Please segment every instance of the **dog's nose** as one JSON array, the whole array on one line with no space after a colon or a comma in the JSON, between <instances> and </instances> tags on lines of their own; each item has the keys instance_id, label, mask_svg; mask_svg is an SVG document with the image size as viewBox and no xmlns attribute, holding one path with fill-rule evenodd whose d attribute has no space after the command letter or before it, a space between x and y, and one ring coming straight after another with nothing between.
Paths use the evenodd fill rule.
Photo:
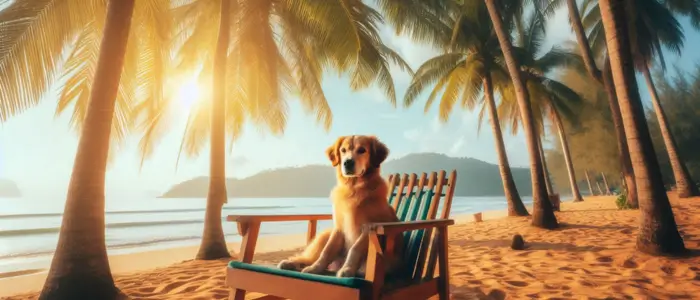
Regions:
<instances>
[{"instance_id":1,"label":"dog's nose","mask_svg":"<svg viewBox=\"0 0 700 300\"><path fill-rule=\"evenodd\" d=\"M354 167L354 160L350 159L346 160L345 160L343 164L346 169L353 169Z\"/></svg>"}]
</instances>

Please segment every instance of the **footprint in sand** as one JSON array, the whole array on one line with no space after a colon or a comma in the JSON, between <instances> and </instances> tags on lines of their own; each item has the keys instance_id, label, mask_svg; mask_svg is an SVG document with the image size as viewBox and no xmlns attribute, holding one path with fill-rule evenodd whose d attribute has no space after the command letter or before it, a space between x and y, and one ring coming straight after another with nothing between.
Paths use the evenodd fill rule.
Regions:
<instances>
[{"instance_id":1,"label":"footprint in sand","mask_svg":"<svg viewBox=\"0 0 700 300\"><path fill-rule=\"evenodd\" d=\"M151 293L157 288L152 286L150 287L143 287L136 290L137 292L142 293Z\"/></svg>"},{"instance_id":2,"label":"footprint in sand","mask_svg":"<svg viewBox=\"0 0 700 300\"><path fill-rule=\"evenodd\" d=\"M638 264L632 259L627 259L622 263L622 267L626 268L630 268L630 269L639 267L638 266Z\"/></svg>"},{"instance_id":3,"label":"footprint in sand","mask_svg":"<svg viewBox=\"0 0 700 300\"><path fill-rule=\"evenodd\" d=\"M524 287L529 286L529 283L522 281L516 281L508 280L504 282L506 283L513 286L520 287Z\"/></svg>"},{"instance_id":4,"label":"footprint in sand","mask_svg":"<svg viewBox=\"0 0 700 300\"><path fill-rule=\"evenodd\" d=\"M596 258L596 261L603 263L608 263L613 261L613 258L609 256L603 256Z\"/></svg>"},{"instance_id":5,"label":"footprint in sand","mask_svg":"<svg viewBox=\"0 0 700 300\"><path fill-rule=\"evenodd\" d=\"M673 275L675 268L671 266L662 266L660 269L665 273L668 275Z\"/></svg>"},{"instance_id":6,"label":"footprint in sand","mask_svg":"<svg viewBox=\"0 0 700 300\"><path fill-rule=\"evenodd\" d=\"M487 296L491 299L498 300L505 300L507 295L505 291L497 289L493 289L495 290L490 291Z\"/></svg>"},{"instance_id":7,"label":"footprint in sand","mask_svg":"<svg viewBox=\"0 0 700 300\"><path fill-rule=\"evenodd\" d=\"M632 234L633 233L633 229L623 229L619 231L621 232L619 233L626 235Z\"/></svg>"}]
</instances>

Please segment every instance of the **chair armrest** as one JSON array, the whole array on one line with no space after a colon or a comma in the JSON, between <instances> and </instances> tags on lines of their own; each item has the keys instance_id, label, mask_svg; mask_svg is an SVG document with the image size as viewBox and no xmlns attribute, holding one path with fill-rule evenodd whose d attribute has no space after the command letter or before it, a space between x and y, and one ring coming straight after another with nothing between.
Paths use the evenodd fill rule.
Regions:
<instances>
[{"instance_id":1,"label":"chair armrest","mask_svg":"<svg viewBox=\"0 0 700 300\"><path fill-rule=\"evenodd\" d=\"M410 221L406 222L396 222L374 223L365 225L365 229L371 232L375 233L379 235L389 235L413 230L433 228L440 227L445 227L454 224L454 220L450 219L439 219L435 220Z\"/></svg>"},{"instance_id":2,"label":"chair armrest","mask_svg":"<svg viewBox=\"0 0 700 300\"><path fill-rule=\"evenodd\" d=\"M329 220L333 219L331 214L310 214L308 215L228 215L226 219L229 222L247 223L248 222L270 222L293 221L308 221Z\"/></svg>"}]
</instances>

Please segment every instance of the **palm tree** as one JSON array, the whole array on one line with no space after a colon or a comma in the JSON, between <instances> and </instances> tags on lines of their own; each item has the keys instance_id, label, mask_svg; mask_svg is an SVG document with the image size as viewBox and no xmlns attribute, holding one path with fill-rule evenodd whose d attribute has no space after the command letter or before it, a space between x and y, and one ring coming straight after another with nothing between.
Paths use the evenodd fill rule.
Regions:
<instances>
[{"instance_id":1,"label":"palm tree","mask_svg":"<svg viewBox=\"0 0 700 300\"><path fill-rule=\"evenodd\" d=\"M210 165L210 177L202 240L196 258L200 259L216 259L230 257L225 241L221 219L222 206L227 202L227 195L225 171L225 124L225 99L226 64L228 52L230 33L231 0L222 0L220 5L219 26L217 42L213 60L213 72L211 112Z\"/></svg>"},{"instance_id":2,"label":"palm tree","mask_svg":"<svg viewBox=\"0 0 700 300\"><path fill-rule=\"evenodd\" d=\"M595 196L596 196L596 194L592 187L592 186L588 172L587 168L584 173L586 178L588 188L589 190L590 195Z\"/></svg>"},{"instance_id":3,"label":"palm tree","mask_svg":"<svg viewBox=\"0 0 700 300\"><path fill-rule=\"evenodd\" d=\"M531 178L533 189L533 215L532 224L535 226L550 229L557 228L558 224L550 203L547 197L547 191L544 182L544 172L542 166L542 162L537 147L537 131L534 122L534 118L527 89L521 75L519 63L515 58L508 31L505 26L500 11L502 9L495 0L485 0L487 8L502 50L505 62L511 78L521 117L529 154L530 158Z\"/></svg>"},{"instance_id":4,"label":"palm tree","mask_svg":"<svg viewBox=\"0 0 700 300\"><path fill-rule=\"evenodd\" d=\"M71 122L81 133L63 216L63 221L56 250L40 299L115 299L121 294L114 284L107 258L105 241L104 194L105 175L111 147L117 145L109 140L119 141L130 129L129 111L135 89L148 90L156 88L159 82L151 76L163 74L153 69L153 61L160 61L159 53L136 50L154 50L153 44L163 41L149 34L167 26L168 22L154 22L156 10L167 9L169 2L160 0L140 1L121 1L85 1L16 1L0 13L0 68L4 70L4 76L0 80L0 114L3 120L36 104L48 87L54 83L57 75L65 69L67 79L59 100L57 113L62 112L71 102L75 103ZM62 64L59 58L65 46L74 44L68 59ZM141 30L140 36L129 34L132 23Z\"/></svg>"},{"instance_id":5,"label":"palm tree","mask_svg":"<svg viewBox=\"0 0 700 300\"><path fill-rule=\"evenodd\" d=\"M622 119L612 80L612 75L609 66L609 60L605 57L605 66L602 71L597 67L592 49L587 36L580 12L575 0L566 0L569 14L569 20L576 37L585 66L590 76L603 85L606 92L617 139L618 152L620 159L622 172L627 186L627 196L628 202L632 208L637 208L637 196L635 180L627 144L627 139L622 122ZM581 11L588 12L593 5L593 1L588 0L583 0ZM554 12L561 0L553 0L547 12ZM598 28L590 33L594 34L602 36L602 28ZM599 47L604 47L604 44L598 44Z\"/></svg>"},{"instance_id":6,"label":"palm tree","mask_svg":"<svg viewBox=\"0 0 700 300\"><path fill-rule=\"evenodd\" d=\"M530 99L536 99L532 104L540 135L544 136L544 119L549 119L557 132L561 143L568 174L571 192L575 202L583 201L578 187L566 133L564 127L562 116L573 123L577 124L575 111L579 110L583 101L577 93L562 83L547 75L559 68L571 68L582 73L584 68L581 57L558 47L554 47L541 56L541 42L544 37L544 19L542 15L532 14L527 24L519 26L523 29L520 35L518 47L514 49L521 68L521 73L528 88ZM504 92L505 100L501 102L502 115L512 124L513 134L517 133L520 117L516 100L513 92ZM547 189L550 195L554 193L548 179L548 174L543 151L540 144L540 151L545 172L545 178ZM509 89L510 85L503 88Z\"/></svg>"},{"instance_id":7,"label":"palm tree","mask_svg":"<svg viewBox=\"0 0 700 300\"><path fill-rule=\"evenodd\" d=\"M316 116L316 120L329 130L333 117L321 86L323 72L330 70L351 75L351 84L354 89L363 89L377 82L392 103L396 102L395 87L389 69L391 62L406 70L411 70L400 56L381 42L377 28L382 19L376 11L361 2L331 1L287 1L253 0L223 1L197 0L175 8L176 19L181 29L177 35L178 71L191 73L202 66L200 81L214 80L213 99L201 101L190 112L180 151L190 156L197 156L211 136L211 174L203 237L197 259L215 259L228 256L221 224L221 207L228 201L225 180L225 134L231 135L231 143L239 136L246 122L275 134L282 134L286 125L287 101L286 94L298 95L305 109ZM145 112L144 120L151 120L150 125L155 128L167 125L157 113ZM158 137L158 130L146 130L141 144L154 144ZM219 37L211 29L218 21L220 28L230 32L230 36L219 29ZM215 51L204 45L219 45ZM216 20L211 15L224 16ZM222 82L228 82L225 90ZM228 9L220 5L230 5Z\"/></svg>"},{"instance_id":8,"label":"palm tree","mask_svg":"<svg viewBox=\"0 0 700 300\"><path fill-rule=\"evenodd\" d=\"M544 138L544 130L542 130L540 134L541 136L542 137L538 137L538 146L539 154L541 158L542 162L542 167L544 171L544 174L545 184L550 202L551 198L555 195L551 182L551 178L550 178L545 155L544 150L542 143L542 139Z\"/></svg>"},{"instance_id":9,"label":"palm tree","mask_svg":"<svg viewBox=\"0 0 700 300\"><path fill-rule=\"evenodd\" d=\"M406 106L411 106L424 89L436 83L425 105L426 113L438 95L442 92L439 115L442 122L447 121L457 101L461 102L462 106L470 110L474 109L481 99L483 92L483 108L488 112L491 128L493 132L500 173L508 208L508 216L525 216L530 215L521 199L512 176L496 109L494 89L494 81L507 81L506 71L497 63L500 56L500 49L492 28L484 3L478 6L476 11L457 15L453 23L454 33L448 47L448 41L441 41L443 48L450 48L451 51L428 60L417 70L405 95L404 102Z\"/></svg>"},{"instance_id":10,"label":"palm tree","mask_svg":"<svg viewBox=\"0 0 700 300\"><path fill-rule=\"evenodd\" d=\"M642 72L648 87L664 141L676 182L676 190L679 197L690 197L700 194L689 173L685 164L678 154L678 147L669 128L667 117L662 108L649 66L655 57L659 58L662 67L665 67L664 59L661 50L663 45L678 55L681 51L684 37L681 26L672 13L664 4L654 0L636 1L630 8L637 16L631 25L633 41L636 45L633 49L636 68ZM591 5L590 9L584 17L586 27L590 28L592 32L599 32L602 28L600 13L596 5ZM591 34L593 47L600 50L605 47L597 46L605 43L603 35L599 34Z\"/></svg>"},{"instance_id":11,"label":"palm tree","mask_svg":"<svg viewBox=\"0 0 700 300\"><path fill-rule=\"evenodd\" d=\"M664 141L676 182L676 190L678 197L683 198L698 196L700 192L692 179L684 162L678 153L678 146L670 130L670 126L660 100L651 74L650 67L655 56L660 59L662 67L665 67L661 46L665 46L676 54L680 54L682 48L684 36L680 23L675 18L672 13L656 1L641 1L634 5L635 13L644 14L654 13L652 19L637 17L633 30L637 46L635 55L637 68L641 71L645 79L660 128L660 131Z\"/></svg>"},{"instance_id":12,"label":"palm tree","mask_svg":"<svg viewBox=\"0 0 700 300\"><path fill-rule=\"evenodd\" d=\"M629 36L630 29L627 17L625 0L600 0L599 3L613 76L626 132L628 136L628 143L636 179L640 207L642 211L640 228L637 240L637 249L643 252L657 255L682 253L686 251L682 238L678 232L672 209L664 187L663 181L645 118L641 98L639 94L633 65L634 61L631 42Z\"/></svg>"}]
</instances>

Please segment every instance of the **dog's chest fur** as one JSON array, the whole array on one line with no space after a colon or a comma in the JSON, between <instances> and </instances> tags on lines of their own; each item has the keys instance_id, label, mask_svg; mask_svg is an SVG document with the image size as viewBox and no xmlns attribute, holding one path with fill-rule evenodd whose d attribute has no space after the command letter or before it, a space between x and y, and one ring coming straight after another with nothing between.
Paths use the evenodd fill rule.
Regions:
<instances>
[{"instance_id":1,"label":"dog's chest fur","mask_svg":"<svg viewBox=\"0 0 700 300\"><path fill-rule=\"evenodd\" d=\"M344 237L344 249L343 253L346 253L354 243L360 236L362 228L362 226L368 222L357 213L357 205L354 203L348 203L348 201L336 201L333 204L333 218L334 228L342 233Z\"/></svg>"},{"instance_id":2,"label":"dog's chest fur","mask_svg":"<svg viewBox=\"0 0 700 300\"><path fill-rule=\"evenodd\" d=\"M394 221L396 217L384 196L387 192L387 188L380 179L377 184L371 185L365 185L361 188L342 186L336 186L332 192L331 197L333 200L333 214L334 226L336 230L340 230L344 236L344 250L349 250L362 233L363 225L375 222L387 222Z\"/></svg>"}]
</instances>

